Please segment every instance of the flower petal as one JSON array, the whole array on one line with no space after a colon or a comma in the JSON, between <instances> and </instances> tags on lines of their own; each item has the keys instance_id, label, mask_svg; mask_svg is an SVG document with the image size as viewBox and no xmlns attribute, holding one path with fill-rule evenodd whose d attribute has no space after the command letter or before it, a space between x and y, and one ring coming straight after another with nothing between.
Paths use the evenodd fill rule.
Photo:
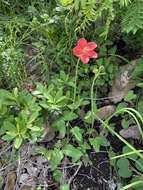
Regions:
<instances>
[{"instance_id":1,"label":"flower petal","mask_svg":"<svg viewBox=\"0 0 143 190\"><path fill-rule=\"evenodd\" d=\"M84 55L84 54L80 56L80 60L84 63L87 64L89 62L90 58L86 55Z\"/></svg>"},{"instance_id":2,"label":"flower petal","mask_svg":"<svg viewBox=\"0 0 143 190\"><path fill-rule=\"evenodd\" d=\"M76 56L80 56L82 54L82 50L79 46L75 46L77 47L73 48L73 54Z\"/></svg>"},{"instance_id":3,"label":"flower petal","mask_svg":"<svg viewBox=\"0 0 143 190\"><path fill-rule=\"evenodd\" d=\"M85 49L89 51L90 50L94 50L97 46L97 44L93 42L88 42L85 48L87 48Z\"/></svg>"},{"instance_id":4,"label":"flower petal","mask_svg":"<svg viewBox=\"0 0 143 190\"><path fill-rule=\"evenodd\" d=\"M87 44L87 40L84 38L80 38L82 39L79 39L77 43L79 47L80 46L82 48L84 48Z\"/></svg>"},{"instance_id":5,"label":"flower petal","mask_svg":"<svg viewBox=\"0 0 143 190\"><path fill-rule=\"evenodd\" d=\"M89 51L88 54L89 57L92 58L97 58L98 56L98 54L94 51Z\"/></svg>"}]
</instances>

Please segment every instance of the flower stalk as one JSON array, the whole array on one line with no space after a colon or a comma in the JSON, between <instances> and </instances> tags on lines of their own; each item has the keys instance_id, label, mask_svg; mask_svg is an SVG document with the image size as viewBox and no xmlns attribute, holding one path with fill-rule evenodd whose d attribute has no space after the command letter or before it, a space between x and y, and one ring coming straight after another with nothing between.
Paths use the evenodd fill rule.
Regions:
<instances>
[{"instance_id":1,"label":"flower stalk","mask_svg":"<svg viewBox=\"0 0 143 190\"><path fill-rule=\"evenodd\" d=\"M91 91L91 112L92 124L92 128L94 125L94 114L95 116L94 107L94 100L95 102L94 93L94 88L95 82L99 76L104 74L103 69L105 68L102 66L100 67L98 68L100 69L95 69L93 70L94 74L95 74L92 82Z\"/></svg>"},{"instance_id":2,"label":"flower stalk","mask_svg":"<svg viewBox=\"0 0 143 190\"><path fill-rule=\"evenodd\" d=\"M75 105L76 96L77 90L77 86L78 72L78 68L80 60L79 58L76 65L75 73L75 77L74 86L74 95L73 102Z\"/></svg>"}]
</instances>

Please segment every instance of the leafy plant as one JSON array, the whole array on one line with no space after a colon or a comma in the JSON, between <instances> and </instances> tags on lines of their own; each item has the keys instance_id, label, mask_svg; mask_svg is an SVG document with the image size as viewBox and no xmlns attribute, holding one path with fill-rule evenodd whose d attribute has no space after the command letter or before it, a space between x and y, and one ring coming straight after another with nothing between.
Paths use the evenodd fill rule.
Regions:
<instances>
[{"instance_id":1,"label":"leafy plant","mask_svg":"<svg viewBox=\"0 0 143 190\"><path fill-rule=\"evenodd\" d=\"M2 114L1 123L0 135L1 135L3 140L8 141L10 141L15 140L14 144L15 148L19 148L22 143L26 140L29 140L33 142L36 142L38 137L41 135L43 130L41 126L40 126L42 121L40 118L40 112L41 108L38 106L33 97L25 92L18 92L16 88L12 93L2 90L0 92L1 100L3 100L1 103L1 108L5 110Z\"/></svg>"}]
</instances>

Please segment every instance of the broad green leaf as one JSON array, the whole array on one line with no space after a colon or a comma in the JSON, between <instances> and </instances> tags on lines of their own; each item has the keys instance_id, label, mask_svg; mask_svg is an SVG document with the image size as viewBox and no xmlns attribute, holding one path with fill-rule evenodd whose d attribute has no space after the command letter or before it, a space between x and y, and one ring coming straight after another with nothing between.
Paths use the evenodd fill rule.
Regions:
<instances>
[{"instance_id":1,"label":"broad green leaf","mask_svg":"<svg viewBox=\"0 0 143 190\"><path fill-rule=\"evenodd\" d=\"M9 141L8 142L13 140L17 135L13 136L12 136L8 134L5 135L1 138L5 141Z\"/></svg>"},{"instance_id":2,"label":"broad green leaf","mask_svg":"<svg viewBox=\"0 0 143 190\"><path fill-rule=\"evenodd\" d=\"M62 151L56 148L54 150L50 151L50 155L49 159L52 171L53 169L54 171L61 162L61 160L62 160L64 156Z\"/></svg>"},{"instance_id":3,"label":"broad green leaf","mask_svg":"<svg viewBox=\"0 0 143 190\"><path fill-rule=\"evenodd\" d=\"M73 112L65 112L63 118L64 121L71 121L79 117L78 116L78 115Z\"/></svg>"},{"instance_id":4,"label":"broad green leaf","mask_svg":"<svg viewBox=\"0 0 143 190\"><path fill-rule=\"evenodd\" d=\"M74 147L73 145L69 144L65 145L65 147L63 149L64 154L72 158L73 163L74 162L78 161L83 154L82 153L79 149Z\"/></svg>"},{"instance_id":5,"label":"broad green leaf","mask_svg":"<svg viewBox=\"0 0 143 190\"><path fill-rule=\"evenodd\" d=\"M120 158L117 162L117 167L120 168L128 168L129 167L129 163L128 159L124 158Z\"/></svg>"},{"instance_id":6,"label":"broad green leaf","mask_svg":"<svg viewBox=\"0 0 143 190\"><path fill-rule=\"evenodd\" d=\"M124 158L120 158L117 162L118 172L119 175L124 178L128 178L132 176L132 170L129 169L129 163L128 159Z\"/></svg>"},{"instance_id":7,"label":"broad green leaf","mask_svg":"<svg viewBox=\"0 0 143 190\"><path fill-rule=\"evenodd\" d=\"M11 131L17 133L17 130L14 124L8 120L5 120L3 123L2 128L6 131Z\"/></svg>"},{"instance_id":8,"label":"broad green leaf","mask_svg":"<svg viewBox=\"0 0 143 190\"><path fill-rule=\"evenodd\" d=\"M18 131L14 132L15 131L7 131L6 134L12 137L13 138L14 138L18 135Z\"/></svg>"},{"instance_id":9,"label":"broad green leaf","mask_svg":"<svg viewBox=\"0 0 143 190\"><path fill-rule=\"evenodd\" d=\"M99 151L101 146L109 146L109 143L105 137L100 136L100 137L93 138L89 138L89 141L90 143L97 152Z\"/></svg>"},{"instance_id":10,"label":"broad green leaf","mask_svg":"<svg viewBox=\"0 0 143 190\"><path fill-rule=\"evenodd\" d=\"M127 168L126 169L124 168L119 168L118 173L120 176L120 177L127 178L131 177L132 175L132 171Z\"/></svg>"},{"instance_id":11,"label":"broad green leaf","mask_svg":"<svg viewBox=\"0 0 143 190\"><path fill-rule=\"evenodd\" d=\"M70 130L72 134L73 134L77 141L81 142L82 140L82 130L78 127L77 126L75 127Z\"/></svg>"}]
</instances>

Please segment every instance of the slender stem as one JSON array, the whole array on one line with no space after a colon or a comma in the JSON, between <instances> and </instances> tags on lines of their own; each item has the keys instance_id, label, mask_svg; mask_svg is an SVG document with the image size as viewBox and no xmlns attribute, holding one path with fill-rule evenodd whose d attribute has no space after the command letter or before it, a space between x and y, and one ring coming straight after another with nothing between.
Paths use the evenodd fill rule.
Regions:
<instances>
[{"instance_id":1,"label":"slender stem","mask_svg":"<svg viewBox=\"0 0 143 190\"><path fill-rule=\"evenodd\" d=\"M124 157L131 155L136 154L136 152L132 151L130 152L129 152L115 156L110 158L110 160L112 160ZM143 153L143 150L137 150L137 152L142 153Z\"/></svg>"},{"instance_id":2,"label":"slender stem","mask_svg":"<svg viewBox=\"0 0 143 190\"><path fill-rule=\"evenodd\" d=\"M137 181L127 185L120 189L121 190L126 190L132 187L143 184L143 181L142 180L138 180L140 181Z\"/></svg>"},{"instance_id":3,"label":"slender stem","mask_svg":"<svg viewBox=\"0 0 143 190\"><path fill-rule=\"evenodd\" d=\"M129 65L130 61L122 56L115 54L108 54L111 56L117 57L121 59L127 63L128 63Z\"/></svg>"},{"instance_id":4,"label":"slender stem","mask_svg":"<svg viewBox=\"0 0 143 190\"><path fill-rule=\"evenodd\" d=\"M94 85L96 80L100 74L100 71L98 71L97 74L94 75L94 77L91 88L91 110L92 124L92 128L94 124L94 116L93 118L94 114L94 100L95 102L94 95Z\"/></svg>"},{"instance_id":5,"label":"slender stem","mask_svg":"<svg viewBox=\"0 0 143 190\"><path fill-rule=\"evenodd\" d=\"M77 81L78 71L78 67L80 60L79 58L76 65L75 77L75 81L73 82L75 82L74 89L74 96L73 103L75 103L76 96L77 86Z\"/></svg>"}]
</instances>

